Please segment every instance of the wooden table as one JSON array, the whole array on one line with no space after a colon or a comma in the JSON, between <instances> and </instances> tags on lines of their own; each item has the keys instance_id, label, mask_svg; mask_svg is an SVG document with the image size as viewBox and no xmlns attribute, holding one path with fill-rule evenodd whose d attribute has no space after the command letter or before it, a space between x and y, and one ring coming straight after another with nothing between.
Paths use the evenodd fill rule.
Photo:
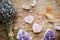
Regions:
<instances>
[{"instance_id":1,"label":"wooden table","mask_svg":"<svg viewBox=\"0 0 60 40\"><path fill-rule=\"evenodd\" d=\"M60 19L56 17L60 17L59 14L60 16L60 4L59 6L60 2L60 1L56 0L37 0L37 2L36 6L32 8L31 5L32 1L33 0L12 0L12 2L15 7L17 12L16 16L14 20L14 31L15 37L19 29L22 29L26 31L31 34L31 35L33 38L33 40L41 40L46 30L50 28L51 29L53 29L56 35L56 39L54 40L60 40L60 31L55 31L54 26L56 25L60 25ZM45 28L41 31L43 32L38 33L40 34L35 34L32 30L32 26L34 23L38 23L44 27ZM24 18L29 15L33 15L35 18L34 22L32 24L28 24L24 22ZM46 8L49 6L47 5L51 5L52 6L52 10L51 15L53 15L54 18L49 18L51 17L47 16L48 17L47 19L45 14L46 12ZM24 10L22 7L23 4L27 4L30 8L31 6L31 9L28 11ZM46 18L45 19L44 21L41 21L39 18L41 15L42 19ZM53 22L53 24L52 24L48 22ZM56 20L55 19L59 20L56 22L55 23ZM33 13L30 12L31 10L32 12ZM43 22L45 23L42 23Z\"/></svg>"}]
</instances>

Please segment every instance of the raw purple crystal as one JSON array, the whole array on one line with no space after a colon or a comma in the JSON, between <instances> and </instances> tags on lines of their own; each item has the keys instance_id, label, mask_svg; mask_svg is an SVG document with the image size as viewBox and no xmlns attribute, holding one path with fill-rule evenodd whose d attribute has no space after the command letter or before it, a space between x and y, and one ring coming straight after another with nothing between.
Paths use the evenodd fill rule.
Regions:
<instances>
[{"instance_id":1,"label":"raw purple crystal","mask_svg":"<svg viewBox=\"0 0 60 40\"><path fill-rule=\"evenodd\" d=\"M55 34L53 30L52 29L48 29L45 34L43 38L41 39L44 40L55 40Z\"/></svg>"},{"instance_id":2,"label":"raw purple crystal","mask_svg":"<svg viewBox=\"0 0 60 40\"><path fill-rule=\"evenodd\" d=\"M20 40L32 40L32 37L29 35L31 34L29 34L23 30L20 29L17 35L17 39Z\"/></svg>"}]
</instances>

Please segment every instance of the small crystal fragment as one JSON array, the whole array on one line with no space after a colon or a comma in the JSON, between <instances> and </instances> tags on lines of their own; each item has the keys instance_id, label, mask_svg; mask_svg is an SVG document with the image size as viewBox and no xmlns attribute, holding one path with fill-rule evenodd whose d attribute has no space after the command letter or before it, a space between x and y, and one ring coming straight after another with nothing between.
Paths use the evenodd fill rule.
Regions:
<instances>
[{"instance_id":1,"label":"small crystal fragment","mask_svg":"<svg viewBox=\"0 0 60 40\"><path fill-rule=\"evenodd\" d=\"M47 7L47 11L46 9L47 13L50 13L51 15L52 9L52 5L48 5Z\"/></svg>"},{"instance_id":2,"label":"small crystal fragment","mask_svg":"<svg viewBox=\"0 0 60 40\"><path fill-rule=\"evenodd\" d=\"M60 30L60 26L55 26L55 30Z\"/></svg>"},{"instance_id":3,"label":"small crystal fragment","mask_svg":"<svg viewBox=\"0 0 60 40\"><path fill-rule=\"evenodd\" d=\"M40 25L36 23L32 25L34 26L32 28L34 33L38 33L41 32L43 27Z\"/></svg>"},{"instance_id":4,"label":"small crystal fragment","mask_svg":"<svg viewBox=\"0 0 60 40\"><path fill-rule=\"evenodd\" d=\"M17 39L20 40L32 40L32 39L31 35L24 31L25 30L20 29L17 34Z\"/></svg>"},{"instance_id":5,"label":"small crystal fragment","mask_svg":"<svg viewBox=\"0 0 60 40\"><path fill-rule=\"evenodd\" d=\"M27 5L25 3L22 7L23 9L28 10L31 8Z\"/></svg>"},{"instance_id":6,"label":"small crystal fragment","mask_svg":"<svg viewBox=\"0 0 60 40\"><path fill-rule=\"evenodd\" d=\"M47 31L46 31L44 36L43 36L42 40L55 40L55 34L53 30L51 29L47 29Z\"/></svg>"},{"instance_id":7,"label":"small crystal fragment","mask_svg":"<svg viewBox=\"0 0 60 40\"><path fill-rule=\"evenodd\" d=\"M32 4L31 5L33 8L36 4L37 0L33 0Z\"/></svg>"},{"instance_id":8,"label":"small crystal fragment","mask_svg":"<svg viewBox=\"0 0 60 40\"><path fill-rule=\"evenodd\" d=\"M34 21L34 16L30 15L32 16L28 16L24 18L24 21L30 24Z\"/></svg>"}]
</instances>

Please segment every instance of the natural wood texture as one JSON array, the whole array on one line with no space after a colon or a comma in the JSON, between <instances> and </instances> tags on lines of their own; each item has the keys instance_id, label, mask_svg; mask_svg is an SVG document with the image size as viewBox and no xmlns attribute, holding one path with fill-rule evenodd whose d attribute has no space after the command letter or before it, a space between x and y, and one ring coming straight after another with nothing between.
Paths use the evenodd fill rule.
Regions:
<instances>
[{"instance_id":1,"label":"natural wood texture","mask_svg":"<svg viewBox=\"0 0 60 40\"><path fill-rule=\"evenodd\" d=\"M2 24L0 24L0 40L8 40L7 31L5 26L2 26Z\"/></svg>"},{"instance_id":2,"label":"natural wood texture","mask_svg":"<svg viewBox=\"0 0 60 40\"><path fill-rule=\"evenodd\" d=\"M16 38L17 33L19 29L23 29L32 35L31 36L33 37L33 40L41 40L46 30L50 28L54 30L56 35L56 39L55 40L60 40L60 31L55 31L54 27L55 25L60 25L60 18L59 18L60 17L60 5L59 5L60 4L60 0L37 0L37 3L36 6L32 8L32 6L31 9L29 11L27 11L23 9L22 6L23 4L27 4L27 5L31 6L31 4L33 0L12 0L13 5L15 6L17 13L16 15L16 18L14 19L14 33ZM44 28L41 33L38 34L33 33L33 31L32 31L32 26L34 23L38 23L43 26ZM34 22L32 24L28 24L24 22L24 18L29 15L33 15L35 18ZM52 12L50 13L50 9L48 13L46 12L47 10L48 5L51 5L52 6L52 9L51 10ZM5 39L4 39L3 38L1 39L1 36L0 36L0 40L5 40L6 39L7 40L6 37L4 37ZM53 15L53 18L51 18L49 16ZM41 17L44 20L42 21L40 18ZM7 35L6 33L3 33L6 34L5 36ZM30 11L32 11L32 13ZM56 21L57 19L58 21ZM52 21L53 23L51 23ZM2 32L1 33L3 35ZM47 15L47 14L49 14ZM48 15L50 15L48 16ZM56 22L55 21L56 21ZM4 31L3 32L4 32Z\"/></svg>"},{"instance_id":3,"label":"natural wood texture","mask_svg":"<svg viewBox=\"0 0 60 40\"><path fill-rule=\"evenodd\" d=\"M16 10L17 10L17 15L16 15L16 19L14 20L14 29L16 30L14 32L15 33L15 37L19 29L24 29L25 31L29 32L33 38L33 40L41 40L45 32L47 29L50 28L54 30L56 35L56 39L55 40L60 40L60 31L55 31L54 27L55 25L60 25L60 19L57 18L55 17L55 14L56 16L60 17L60 16L58 16L60 13L59 11L60 11L60 7L58 8L58 6L57 6L59 4L60 1L57 1L57 0L37 0L37 3L36 6L34 7L33 8L31 7L31 9L29 11L27 11L22 8L22 5L25 4L29 5L30 8L31 4L33 0L13 0L12 2L13 2L14 5L16 7ZM32 31L32 26L34 23L39 23L40 25L44 26L44 28L41 33L38 34L33 33L33 31ZM28 24L24 22L24 17L28 16L28 15L33 15L35 18L34 22L32 24ZM48 10L49 11L48 13L46 12L47 11L48 5L52 6ZM53 15L53 18L50 19L49 15L50 16ZM42 21L42 20L41 21L39 17L42 17L42 19L45 19ZM55 22L56 20L55 19L59 20L58 22ZM53 24L50 23L49 22L53 22ZM47 16L47 13L49 16ZM47 16L48 18L45 17ZM32 13L30 11L32 11ZM51 13L50 11L52 11ZM43 22L45 22L43 23ZM51 8L51 9L50 9ZM46 15L45 15L46 14ZM56 14L57 14L57 15ZM58 22L59 22L59 23Z\"/></svg>"}]
</instances>

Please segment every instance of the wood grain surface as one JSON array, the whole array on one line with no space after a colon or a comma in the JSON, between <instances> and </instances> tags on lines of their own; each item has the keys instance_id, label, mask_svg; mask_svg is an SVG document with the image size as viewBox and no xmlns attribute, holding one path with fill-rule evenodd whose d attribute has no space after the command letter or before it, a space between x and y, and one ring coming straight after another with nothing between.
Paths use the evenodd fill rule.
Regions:
<instances>
[{"instance_id":1,"label":"wood grain surface","mask_svg":"<svg viewBox=\"0 0 60 40\"><path fill-rule=\"evenodd\" d=\"M32 40L41 40L46 30L50 28L50 29L53 29L55 33L55 36L56 36L55 40L60 40L60 31L56 31L54 28L56 25L60 25L60 0L37 0L37 3L35 7L31 7L31 4L33 0L12 0L12 2L16 9L16 12L17 12L15 19L14 19L14 33L16 38L17 33L19 29L22 29L28 32L28 33L30 33L33 38ZM43 26L44 28L43 28L42 32L39 33L39 34L36 34L32 31L32 26L34 23L38 23ZM24 22L24 18L29 15L33 15L35 18L34 22L32 24L28 24ZM27 4L30 8L28 11L27 10L25 10L22 8L22 5ZM48 6L51 6L51 9L50 8L48 13L48 9L47 10ZM52 16L53 18L49 17ZM39 17L41 17L41 19ZM43 19L43 21L41 19ZM3 40L5 40L4 38ZM29 12L32 11L32 12ZM48 15L50 15L48 16ZM3 32L5 32L3 31ZM6 40L8 40L6 39ZM56 21L57 20L57 21ZM2 32L1 32L2 33ZM3 34L2 34L3 35ZM6 35L6 34L5 34ZM1 37L0 37L1 38ZM6 38L6 37L5 37ZM1 39L2 40L2 39Z\"/></svg>"}]
</instances>

